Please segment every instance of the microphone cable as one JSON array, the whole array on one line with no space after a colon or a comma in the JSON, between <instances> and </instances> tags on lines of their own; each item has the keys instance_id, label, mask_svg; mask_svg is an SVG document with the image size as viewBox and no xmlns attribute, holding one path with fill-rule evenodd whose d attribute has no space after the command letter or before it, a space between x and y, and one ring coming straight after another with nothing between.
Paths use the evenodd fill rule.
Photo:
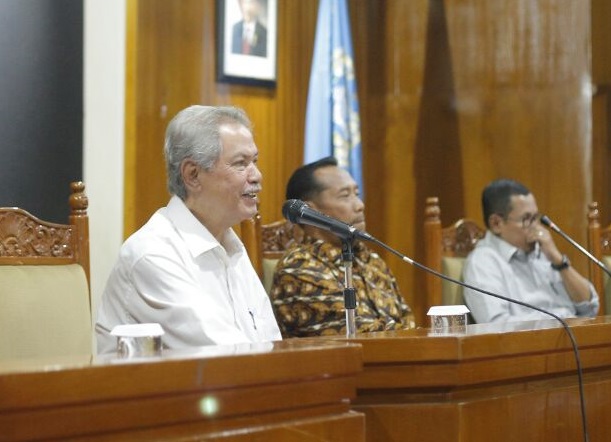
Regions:
<instances>
[{"instance_id":1,"label":"microphone cable","mask_svg":"<svg viewBox=\"0 0 611 442\"><path fill-rule=\"evenodd\" d=\"M285 202L282 209L283 216L292 223L309 225L329 231L345 240L353 240L357 238L375 243L397 256L402 260L418 268L447 281L493 297L529 308L550 316L560 322L570 339L575 357L577 370L582 423L584 441L588 442L588 435L583 382L583 376L579 351L576 340L568 324L560 317L550 312L530 304L503 296L468 284L445 275L419 263L406 256L367 233L356 229L352 226L312 209L304 202L300 200L292 199ZM551 228L560 233L559 229L544 215L540 221L546 225L552 224Z\"/></svg>"},{"instance_id":2,"label":"microphone cable","mask_svg":"<svg viewBox=\"0 0 611 442\"><path fill-rule=\"evenodd\" d=\"M564 320L555 314L530 304L503 296L468 284L450 277L417 262L382 242L375 237L371 236L369 240L397 256L403 261L445 280L481 293L490 296L536 310L550 316L560 322L570 339L575 357L577 370L582 424L583 438L584 442L589 442L587 423L585 401L583 382L583 374L578 346L572 330Z\"/></svg>"}]
</instances>

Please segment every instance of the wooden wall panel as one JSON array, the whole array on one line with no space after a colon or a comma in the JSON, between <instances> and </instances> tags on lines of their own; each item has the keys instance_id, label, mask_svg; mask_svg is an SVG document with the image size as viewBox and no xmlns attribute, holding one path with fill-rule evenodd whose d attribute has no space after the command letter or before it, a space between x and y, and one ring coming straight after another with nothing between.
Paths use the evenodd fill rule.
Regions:
<instances>
[{"instance_id":1,"label":"wooden wall panel","mask_svg":"<svg viewBox=\"0 0 611 442\"><path fill-rule=\"evenodd\" d=\"M550 215L566 232L585 243L585 209L592 196L592 119L590 85L590 1L559 0L349 0L362 125L367 231L418 261L423 262L422 220L425 197L439 195L444 223L464 215L480 220L480 191L489 180L502 176L520 179L535 192L540 209ZM243 107L253 119L264 182L260 209L264 223L279 219L287 178L301 162L306 103L318 1L279 1L278 82L274 89L217 83L215 79L215 0L128 0L128 62L125 236L129 235L168 199L161 150L166 123L180 109L193 103L234 104ZM424 294L422 273L385 253L406 298L424 324L424 313L420 307ZM558 245L570 255L578 269L585 271L585 261L558 237Z\"/></svg>"},{"instance_id":2,"label":"wooden wall panel","mask_svg":"<svg viewBox=\"0 0 611 442\"><path fill-rule=\"evenodd\" d=\"M490 179L504 176L518 179L530 187L536 196L540 210L548 215L579 241L585 242L587 204L591 197L591 103L589 53L590 35L588 2L547 0L529 1L499 0L492 2L481 0L446 1L456 97L452 106L459 119L462 162L464 214L479 218L479 196L483 185ZM565 244L559 244L573 257L580 269L586 270L585 260ZM451 196L451 192L442 201Z\"/></svg>"},{"instance_id":3,"label":"wooden wall panel","mask_svg":"<svg viewBox=\"0 0 611 442\"><path fill-rule=\"evenodd\" d=\"M611 124L611 46L609 42L611 38L611 28L608 24L611 20L611 3L607 0L591 0L592 52L592 81L595 87L595 94L593 98L593 169L592 173L593 183L593 200L598 201L601 214L601 224L605 226L611 223L611 141L609 135L609 128Z\"/></svg>"},{"instance_id":4,"label":"wooden wall panel","mask_svg":"<svg viewBox=\"0 0 611 442\"><path fill-rule=\"evenodd\" d=\"M600 222L603 227L611 224L611 140L609 136L609 128L611 124L611 115L610 111L611 95L611 84L599 86L593 98L592 107L592 132L592 184L593 188L592 193L592 200L599 203L600 213Z\"/></svg>"},{"instance_id":5,"label":"wooden wall panel","mask_svg":"<svg viewBox=\"0 0 611 442\"><path fill-rule=\"evenodd\" d=\"M468 178L464 188L465 196L476 196L487 179L505 175L524 181L537 195L542 210L554 215L568 228L574 229L583 238L583 214L591 186L583 180L589 167L590 147L590 109L588 48L589 44L589 20L587 3L564 1L500 1L490 2L475 0L447 3L457 95L456 108L460 121L464 176ZM475 198L467 197L466 214L479 214L479 205ZM565 193L553 178L562 175Z\"/></svg>"},{"instance_id":6,"label":"wooden wall panel","mask_svg":"<svg viewBox=\"0 0 611 442\"><path fill-rule=\"evenodd\" d=\"M201 103L202 66L213 61L212 57L203 52L202 45L212 38L203 32L204 24L203 17L213 12L203 1L191 0L176 2L164 0L128 1L126 117L125 226L125 237L134 232L149 218L156 209L166 204L169 197L166 188L166 178L162 152L165 128L177 111L191 104Z\"/></svg>"},{"instance_id":7,"label":"wooden wall panel","mask_svg":"<svg viewBox=\"0 0 611 442\"><path fill-rule=\"evenodd\" d=\"M491 179L509 177L523 181L536 195L540 209L551 216L568 233L584 243L586 206L591 197L591 97L589 93L589 3L564 1L462 0L407 2L389 0L381 3L383 58L377 78L384 78L382 87L368 89L366 115L383 116L385 122L375 124L376 135L366 141L384 140L382 153L375 155L371 144L365 146L368 174L379 179L375 186L376 196L367 196L369 231L381 234L390 244L419 261L423 261L422 219L425 197L439 195L445 224L463 215L481 220L480 197L482 189ZM420 307L424 289L422 273L390 261L410 304L423 324L425 312ZM586 271L585 260L558 237L559 246L568 253L580 270ZM368 51L360 45L357 55ZM369 70L376 61L368 58Z\"/></svg>"},{"instance_id":8,"label":"wooden wall panel","mask_svg":"<svg viewBox=\"0 0 611 442\"><path fill-rule=\"evenodd\" d=\"M361 104L367 221L367 231L402 253L414 258L418 245L420 222L418 202L418 177L414 146L418 135L425 60L428 0L418 0L406 2L394 1L370 2L370 7L374 11L368 11L370 35L368 42L358 42L355 58L365 58L369 72L366 77L364 89L359 88ZM417 270L387 253L383 252L397 279L403 295L414 310L418 311L425 294L416 288L413 283ZM357 22L353 32L358 36L364 24Z\"/></svg>"}]
</instances>

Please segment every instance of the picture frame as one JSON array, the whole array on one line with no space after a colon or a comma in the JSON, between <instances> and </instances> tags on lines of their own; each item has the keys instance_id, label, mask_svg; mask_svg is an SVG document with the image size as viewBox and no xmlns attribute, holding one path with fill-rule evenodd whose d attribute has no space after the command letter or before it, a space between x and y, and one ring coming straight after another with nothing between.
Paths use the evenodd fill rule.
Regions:
<instances>
[{"instance_id":1,"label":"picture frame","mask_svg":"<svg viewBox=\"0 0 611 442\"><path fill-rule=\"evenodd\" d=\"M217 81L230 83L269 87L275 87L277 72L277 0L216 0L217 22Z\"/></svg>"}]
</instances>

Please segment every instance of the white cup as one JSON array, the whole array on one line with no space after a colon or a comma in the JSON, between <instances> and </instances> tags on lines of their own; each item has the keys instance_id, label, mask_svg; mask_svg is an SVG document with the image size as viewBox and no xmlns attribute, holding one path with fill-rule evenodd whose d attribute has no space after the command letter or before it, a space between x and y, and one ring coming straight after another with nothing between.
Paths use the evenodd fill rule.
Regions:
<instances>
[{"instance_id":1,"label":"white cup","mask_svg":"<svg viewBox=\"0 0 611 442\"><path fill-rule=\"evenodd\" d=\"M468 320L468 315L469 311L467 307L462 305L450 306L437 306L429 308L428 316L430 317L431 327L433 334L448 334L465 333Z\"/></svg>"},{"instance_id":2,"label":"white cup","mask_svg":"<svg viewBox=\"0 0 611 442\"><path fill-rule=\"evenodd\" d=\"M122 358L147 357L160 356L162 352L162 336L164 332L160 324L154 323L149 324L134 324L120 325L113 328L111 334L117 337L117 355Z\"/></svg>"}]
</instances>

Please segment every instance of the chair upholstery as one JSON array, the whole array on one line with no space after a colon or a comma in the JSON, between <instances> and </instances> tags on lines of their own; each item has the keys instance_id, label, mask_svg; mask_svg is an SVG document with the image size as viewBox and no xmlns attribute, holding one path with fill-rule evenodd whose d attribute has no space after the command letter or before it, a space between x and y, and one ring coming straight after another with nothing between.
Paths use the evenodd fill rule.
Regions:
<instances>
[{"instance_id":1,"label":"chair upholstery","mask_svg":"<svg viewBox=\"0 0 611 442\"><path fill-rule=\"evenodd\" d=\"M604 263L607 268L611 270L611 225L601 228L599 217L600 217L597 201L589 204L588 216L588 247L591 254ZM607 306L611 305L611 280L599 266L590 261L589 264L589 278L599 295L600 303L599 314L604 315L608 313Z\"/></svg>"},{"instance_id":2,"label":"chair upholstery","mask_svg":"<svg viewBox=\"0 0 611 442\"><path fill-rule=\"evenodd\" d=\"M465 258L474 248L478 240L484 236L486 230L471 219L461 219L446 227L442 227L441 216L441 211L438 197L428 197L426 201L424 227L425 249L425 265L431 269L458 280L462 280L462 271ZM462 287L431 274L426 274L427 305L424 309L425 313L431 306L444 305L459 305L464 304Z\"/></svg>"},{"instance_id":3,"label":"chair upholstery","mask_svg":"<svg viewBox=\"0 0 611 442\"><path fill-rule=\"evenodd\" d=\"M254 218L242 222L241 227L241 236L249 255L255 269L261 278L266 291L270 293L275 267L277 263L289 246L295 242L300 242L303 238L303 230L297 225L293 224L286 220L280 220L267 224L262 224L260 215L257 214Z\"/></svg>"},{"instance_id":4,"label":"chair upholstery","mask_svg":"<svg viewBox=\"0 0 611 442\"><path fill-rule=\"evenodd\" d=\"M60 224L43 221L22 209L13 207L0 208L0 359L5 359L92 354L92 327L89 282L89 238L87 208L88 204L83 182L73 182L69 202L71 209L68 224Z\"/></svg>"}]
</instances>

